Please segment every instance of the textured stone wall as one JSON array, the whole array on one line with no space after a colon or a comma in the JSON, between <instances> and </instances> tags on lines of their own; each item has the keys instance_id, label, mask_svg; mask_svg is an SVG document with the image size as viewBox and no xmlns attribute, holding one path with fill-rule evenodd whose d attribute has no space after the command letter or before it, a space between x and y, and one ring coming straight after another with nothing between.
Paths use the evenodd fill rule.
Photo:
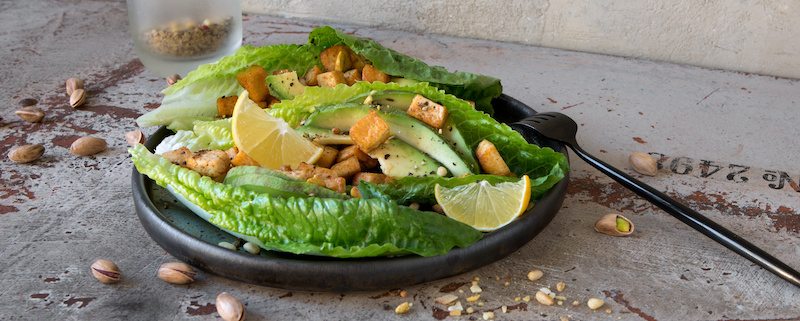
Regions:
<instances>
[{"instance_id":1,"label":"textured stone wall","mask_svg":"<svg viewBox=\"0 0 800 321\"><path fill-rule=\"evenodd\" d=\"M654 0L552 1L544 0L454 1L432 0L363 0L341 1L299 0L241 0L245 12L337 22L411 31L521 43L540 46L647 59L800 79L800 0L684 0L664 1Z\"/></svg>"}]
</instances>

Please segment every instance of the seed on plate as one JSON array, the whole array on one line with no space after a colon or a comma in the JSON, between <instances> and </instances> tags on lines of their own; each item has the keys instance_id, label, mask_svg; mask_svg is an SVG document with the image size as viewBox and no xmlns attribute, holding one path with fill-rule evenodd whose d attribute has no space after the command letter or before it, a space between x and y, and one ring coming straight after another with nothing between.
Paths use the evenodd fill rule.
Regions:
<instances>
[{"instance_id":1,"label":"seed on plate","mask_svg":"<svg viewBox=\"0 0 800 321\"><path fill-rule=\"evenodd\" d=\"M590 309L594 310L598 309L603 306L604 302L604 300L596 298L591 298L587 301L587 305Z\"/></svg>"},{"instance_id":2,"label":"seed on plate","mask_svg":"<svg viewBox=\"0 0 800 321\"><path fill-rule=\"evenodd\" d=\"M223 241L223 242L218 243L218 246L232 250L237 250L236 246L233 244L232 243Z\"/></svg>"},{"instance_id":3,"label":"seed on plate","mask_svg":"<svg viewBox=\"0 0 800 321\"><path fill-rule=\"evenodd\" d=\"M260 248L259 246L255 244L250 242L246 242L243 246L244 250L254 255L258 255L260 252Z\"/></svg>"}]
</instances>

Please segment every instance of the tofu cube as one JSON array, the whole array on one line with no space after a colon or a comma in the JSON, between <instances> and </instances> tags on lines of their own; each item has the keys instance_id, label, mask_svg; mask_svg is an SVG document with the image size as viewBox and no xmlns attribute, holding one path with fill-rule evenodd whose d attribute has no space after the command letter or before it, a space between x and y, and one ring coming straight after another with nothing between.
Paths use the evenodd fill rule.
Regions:
<instances>
[{"instance_id":1,"label":"tofu cube","mask_svg":"<svg viewBox=\"0 0 800 321\"><path fill-rule=\"evenodd\" d=\"M387 177L385 174L365 172L360 172L355 174L352 178L352 186L358 186L362 181L369 182L377 184L382 184L386 182Z\"/></svg>"},{"instance_id":2,"label":"tofu cube","mask_svg":"<svg viewBox=\"0 0 800 321\"><path fill-rule=\"evenodd\" d=\"M315 64L312 68L307 71L304 77L306 83L304 84L307 86L318 86L317 77L320 74L324 73L324 70Z\"/></svg>"},{"instance_id":3,"label":"tofu cube","mask_svg":"<svg viewBox=\"0 0 800 321\"><path fill-rule=\"evenodd\" d=\"M187 163L186 159L187 160L192 153L189 149L185 147L180 148L172 151L166 152L161 154L161 156L167 159L172 163L179 166L186 167Z\"/></svg>"},{"instance_id":4,"label":"tofu cube","mask_svg":"<svg viewBox=\"0 0 800 321\"><path fill-rule=\"evenodd\" d=\"M317 75L317 82L319 86L324 87L332 88L339 84L346 84L346 80L345 80L343 72L339 71L332 71L323 73Z\"/></svg>"},{"instance_id":5,"label":"tofu cube","mask_svg":"<svg viewBox=\"0 0 800 321\"><path fill-rule=\"evenodd\" d=\"M407 114L435 128L441 129L449 114L447 108L420 95L416 95L407 111Z\"/></svg>"},{"instance_id":6,"label":"tofu cube","mask_svg":"<svg viewBox=\"0 0 800 321\"><path fill-rule=\"evenodd\" d=\"M320 167L329 168L337 161L338 153L339 155L339 150L331 146L316 144L314 144L323 147L323 151L322 154L315 164Z\"/></svg>"},{"instance_id":7,"label":"tofu cube","mask_svg":"<svg viewBox=\"0 0 800 321\"><path fill-rule=\"evenodd\" d=\"M238 100L238 96L234 95L235 96L230 96L226 97L224 96L217 99L217 112L218 110L217 117L220 118L226 118L231 117L237 100Z\"/></svg>"},{"instance_id":8,"label":"tofu cube","mask_svg":"<svg viewBox=\"0 0 800 321\"><path fill-rule=\"evenodd\" d=\"M235 77L242 87L249 92L249 98L256 102L262 102L267 101L270 96L269 90L266 82L266 78L268 75L267 71L262 67L258 65L253 65L239 72Z\"/></svg>"},{"instance_id":9,"label":"tofu cube","mask_svg":"<svg viewBox=\"0 0 800 321\"><path fill-rule=\"evenodd\" d=\"M347 85L350 86L354 85L357 81L361 81L362 80L361 71L357 69L351 69L346 72L343 75L345 79Z\"/></svg>"},{"instance_id":10,"label":"tofu cube","mask_svg":"<svg viewBox=\"0 0 800 321\"><path fill-rule=\"evenodd\" d=\"M323 183L325 184L323 186L327 188L343 194L345 193L346 187L346 179L342 177L336 177L325 180Z\"/></svg>"},{"instance_id":11,"label":"tofu cube","mask_svg":"<svg viewBox=\"0 0 800 321\"><path fill-rule=\"evenodd\" d=\"M216 181L222 181L230 167L231 163L227 153L221 150L201 150L191 154L186 161L187 167L205 176L209 176Z\"/></svg>"},{"instance_id":12,"label":"tofu cube","mask_svg":"<svg viewBox=\"0 0 800 321\"><path fill-rule=\"evenodd\" d=\"M361 119L352 126L349 133L355 144L363 153L368 153L386 141L391 135L388 124L380 117L376 111L371 110L369 114Z\"/></svg>"},{"instance_id":13,"label":"tofu cube","mask_svg":"<svg viewBox=\"0 0 800 321\"><path fill-rule=\"evenodd\" d=\"M357 173L361 171L361 167L360 163L356 157L350 157L341 162L339 162L331 166L331 171L333 171L337 176L342 177L348 179Z\"/></svg>"},{"instance_id":14,"label":"tofu cube","mask_svg":"<svg viewBox=\"0 0 800 321\"><path fill-rule=\"evenodd\" d=\"M362 70L362 80L372 83L372 82L379 81L387 84L390 80L390 76L387 74L379 70L372 65L365 65Z\"/></svg>"},{"instance_id":15,"label":"tofu cube","mask_svg":"<svg viewBox=\"0 0 800 321\"><path fill-rule=\"evenodd\" d=\"M487 174L514 177L516 176L512 173L495 146L488 140L484 139L478 145L475 153L481 167Z\"/></svg>"}]
</instances>

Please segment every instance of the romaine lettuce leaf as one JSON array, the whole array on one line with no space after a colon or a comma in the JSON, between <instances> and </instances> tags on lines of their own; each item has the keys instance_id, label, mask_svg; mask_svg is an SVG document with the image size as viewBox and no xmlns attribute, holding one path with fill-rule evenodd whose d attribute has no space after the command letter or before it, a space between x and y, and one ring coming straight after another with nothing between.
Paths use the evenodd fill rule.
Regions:
<instances>
[{"instance_id":1,"label":"romaine lettuce leaf","mask_svg":"<svg viewBox=\"0 0 800 321\"><path fill-rule=\"evenodd\" d=\"M441 66L430 66L418 59L406 55L385 47L374 41L353 36L328 26L313 29L309 36L309 43L318 45L325 48L340 44L345 44L355 52L361 54L380 70L393 76L399 76L423 82L428 82L437 87L464 99L474 101L477 108L491 115L493 111L491 100L499 96L502 92L502 86L499 79L487 76L461 72L451 73Z\"/></svg>"},{"instance_id":2,"label":"romaine lettuce leaf","mask_svg":"<svg viewBox=\"0 0 800 321\"><path fill-rule=\"evenodd\" d=\"M231 118L212 121L195 121L191 130L179 130L173 135L164 138L155 149L155 154L160 154L183 147L187 147L192 152L203 149L216 149L225 150L234 146L231 128Z\"/></svg>"},{"instance_id":3,"label":"romaine lettuce leaf","mask_svg":"<svg viewBox=\"0 0 800 321\"><path fill-rule=\"evenodd\" d=\"M312 45L302 45L280 44L270 46L260 47L244 46L231 56L225 57L214 63L202 65L190 73L183 79L162 91L165 96L160 107L143 115L137 119L137 124L141 127L160 125L166 125L173 131L190 129L195 120L212 120L217 113L216 106L216 99L225 96L238 95L243 89L235 78L236 74L247 67L254 65L261 65L267 70L289 69L304 73L319 61L318 55L322 51L319 47Z\"/></svg>"},{"instance_id":4,"label":"romaine lettuce leaf","mask_svg":"<svg viewBox=\"0 0 800 321\"><path fill-rule=\"evenodd\" d=\"M129 149L136 168L162 186L168 186L184 198L210 215L209 222L229 231L255 238L265 248L300 254L318 254L341 258L407 254L412 253L424 256L432 256L447 253L452 247L467 247L482 238L483 234L469 226L436 213L419 211L378 199L367 199L355 198L346 200L319 198L272 197L229 185L218 183L193 171L174 165L164 158L150 153L141 143Z\"/></svg>"}]
</instances>

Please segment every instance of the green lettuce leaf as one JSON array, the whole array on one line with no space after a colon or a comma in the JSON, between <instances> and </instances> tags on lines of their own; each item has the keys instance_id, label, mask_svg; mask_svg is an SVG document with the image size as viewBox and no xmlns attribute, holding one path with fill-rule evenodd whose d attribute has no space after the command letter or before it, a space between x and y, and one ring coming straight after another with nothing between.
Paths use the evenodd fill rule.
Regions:
<instances>
[{"instance_id":1,"label":"green lettuce leaf","mask_svg":"<svg viewBox=\"0 0 800 321\"><path fill-rule=\"evenodd\" d=\"M225 57L214 63L202 65L190 73L183 79L162 91L165 96L160 107L141 116L137 120L137 124L141 127L160 125L165 125L174 131L191 129L194 122L198 120L213 120L217 113L216 106L216 101L219 97L237 95L243 91L235 77L238 72L252 65L260 65L268 71L283 69L297 70L300 75L319 62L318 56L322 49L312 45L300 45L280 44L270 46L260 47L244 46L231 56Z\"/></svg>"},{"instance_id":2,"label":"green lettuce leaf","mask_svg":"<svg viewBox=\"0 0 800 321\"><path fill-rule=\"evenodd\" d=\"M160 154L183 147L187 148L192 152L203 149L214 149L227 150L235 145L232 138L231 123L230 118L211 121L195 121L192 126L191 130L179 130L173 135L164 138L155 149L155 154Z\"/></svg>"},{"instance_id":3,"label":"green lettuce leaf","mask_svg":"<svg viewBox=\"0 0 800 321\"><path fill-rule=\"evenodd\" d=\"M414 253L423 256L431 256L444 254L454 247L467 247L482 238L483 234L469 226L435 213L419 211L384 200L355 198L346 200L319 198L285 198L256 193L239 187L218 183L193 171L172 164L164 158L150 153L141 143L128 150L137 169L163 187L167 187L200 209L199 215L218 227L254 240L264 248L299 254L315 254L346 258L353 257L365 257Z\"/></svg>"},{"instance_id":4,"label":"green lettuce leaf","mask_svg":"<svg viewBox=\"0 0 800 321\"><path fill-rule=\"evenodd\" d=\"M374 41L353 36L328 26L313 29L309 36L309 43L318 45L325 48L340 44L345 44L355 52L361 54L380 70L392 76L398 76L423 82L428 82L437 87L464 99L474 101L478 109L486 112L491 115L493 111L491 101L502 93L502 86L499 79L487 76L461 72L451 73L441 66L430 66L420 60L406 55L385 47Z\"/></svg>"}]
</instances>

